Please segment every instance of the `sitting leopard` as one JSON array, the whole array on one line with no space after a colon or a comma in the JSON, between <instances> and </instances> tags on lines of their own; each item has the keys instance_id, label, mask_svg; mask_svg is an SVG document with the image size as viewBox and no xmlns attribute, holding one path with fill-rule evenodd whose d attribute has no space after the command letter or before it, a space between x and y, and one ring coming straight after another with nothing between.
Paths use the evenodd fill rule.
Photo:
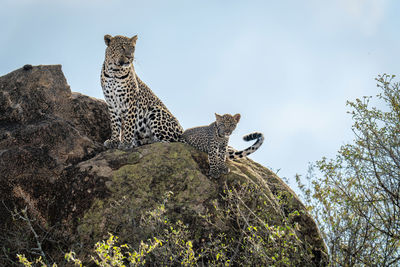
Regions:
<instances>
[{"instance_id":1,"label":"sitting leopard","mask_svg":"<svg viewBox=\"0 0 400 267\"><path fill-rule=\"evenodd\" d=\"M247 141L258 139L252 146L242 151L237 151L232 148L227 146L229 139L229 137L232 133L240 119L240 114L231 115L229 114L222 115L215 114L216 118L216 121L207 126L203 126L187 129L182 136L182 142L186 143L208 154L208 156L210 167L209 175L214 178L218 177L222 174L227 174L229 170L225 163L226 155L231 159L238 158L242 158L254 152L262 145L264 138L263 133L252 133L244 136L243 139Z\"/></svg>"},{"instance_id":2,"label":"sitting leopard","mask_svg":"<svg viewBox=\"0 0 400 267\"><path fill-rule=\"evenodd\" d=\"M183 130L178 121L146 84L141 81L135 72L133 64L137 35L130 38L123 36L115 36L105 35L104 39L107 46L101 74L101 83L105 99L107 103L111 119L111 138L105 141L104 145L108 148L128 149L145 144L161 141L166 141L171 142L180 140Z\"/></svg>"}]
</instances>

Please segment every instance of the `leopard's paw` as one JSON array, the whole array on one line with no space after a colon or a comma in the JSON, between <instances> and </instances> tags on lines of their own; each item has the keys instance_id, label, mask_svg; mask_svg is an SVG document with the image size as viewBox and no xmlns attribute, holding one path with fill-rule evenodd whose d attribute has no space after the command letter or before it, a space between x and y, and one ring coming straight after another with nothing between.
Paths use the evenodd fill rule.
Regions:
<instances>
[{"instance_id":1,"label":"leopard's paw","mask_svg":"<svg viewBox=\"0 0 400 267\"><path fill-rule=\"evenodd\" d=\"M117 140L109 139L104 142L104 146L109 149L117 148L119 144L119 141Z\"/></svg>"},{"instance_id":2,"label":"leopard's paw","mask_svg":"<svg viewBox=\"0 0 400 267\"><path fill-rule=\"evenodd\" d=\"M224 174L228 174L230 171L231 170L227 167L225 166L221 168L221 173Z\"/></svg>"},{"instance_id":3,"label":"leopard's paw","mask_svg":"<svg viewBox=\"0 0 400 267\"><path fill-rule=\"evenodd\" d=\"M217 178L221 175L220 174L217 170L213 169L210 169L210 171L208 173L209 176L213 178Z\"/></svg>"},{"instance_id":4,"label":"leopard's paw","mask_svg":"<svg viewBox=\"0 0 400 267\"><path fill-rule=\"evenodd\" d=\"M121 143L118 145L118 149L123 150L129 150L133 148L134 146L134 144L133 143L129 143L123 142L124 143Z\"/></svg>"}]
</instances>

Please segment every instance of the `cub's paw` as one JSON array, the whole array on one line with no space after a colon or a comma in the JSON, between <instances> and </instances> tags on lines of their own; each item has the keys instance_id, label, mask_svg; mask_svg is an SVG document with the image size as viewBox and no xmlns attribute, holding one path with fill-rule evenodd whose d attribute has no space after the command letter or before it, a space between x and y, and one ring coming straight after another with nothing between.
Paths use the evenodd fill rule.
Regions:
<instances>
[{"instance_id":1,"label":"cub's paw","mask_svg":"<svg viewBox=\"0 0 400 267\"><path fill-rule=\"evenodd\" d=\"M117 148L119 144L119 142L120 141L116 140L109 139L104 142L104 146L108 148L109 149Z\"/></svg>"},{"instance_id":2,"label":"cub's paw","mask_svg":"<svg viewBox=\"0 0 400 267\"><path fill-rule=\"evenodd\" d=\"M220 176L220 172L219 172L215 169L210 169L209 173L207 174L211 177L214 178L218 178Z\"/></svg>"},{"instance_id":3,"label":"cub's paw","mask_svg":"<svg viewBox=\"0 0 400 267\"><path fill-rule=\"evenodd\" d=\"M118 149L123 150L129 150L133 148L134 146L134 144L133 143L129 143L123 142L124 143L121 143L118 145Z\"/></svg>"},{"instance_id":4,"label":"cub's paw","mask_svg":"<svg viewBox=\"0 0 400 267\"><path fill-rule=\"evenodd\" d=\"M227 174L231 171L230 170L228 167L224 166L225 167L221 167L221 173L223 174Z\"/></svg>"}]
</instances>

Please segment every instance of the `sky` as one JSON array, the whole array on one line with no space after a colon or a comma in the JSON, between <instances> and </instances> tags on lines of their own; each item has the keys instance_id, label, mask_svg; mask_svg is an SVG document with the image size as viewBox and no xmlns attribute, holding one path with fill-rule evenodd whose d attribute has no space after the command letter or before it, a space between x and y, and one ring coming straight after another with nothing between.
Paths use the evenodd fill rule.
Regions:
<instances>
[{"instance_id":1,"label":"sky","mask_svg":"<svg viewBox=\"0 0 400 267\"><path fill-rule=\"evenodd\" d=\"M251 145L241 139L243 135L256 131L264 133L265 139L263 146L249 157L288 179L293 186L296 173L305 175L309 164L324 157L334 157L340 146L352 141L351 120L345 101L378 94L375 77L384 73L400 75L400 15L400 0L338 0L326 1L312 0L272 1L204 0L200 1L178 0L160 1L86 0L0 0L0 75L4 75L27 64L37 65L60 64L72 91L103 99L100 81L100 73L106 47L103 38L104 34L131 36L138 34L134 65L138 75L164 103L185 128L211 124L215 119L214 113L241 113L241 120L230 139L230 144L239 150Z\"/></svg>"}]
</instances>

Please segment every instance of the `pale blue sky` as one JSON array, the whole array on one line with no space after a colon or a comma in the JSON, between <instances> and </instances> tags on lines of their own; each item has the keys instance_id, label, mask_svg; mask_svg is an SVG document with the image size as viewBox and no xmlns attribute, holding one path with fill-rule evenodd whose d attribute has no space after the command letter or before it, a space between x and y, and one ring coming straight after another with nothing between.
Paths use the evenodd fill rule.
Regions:
<instances>
[{"instance_id":1,"label":"pale blue sky","mask_svg":"<svg viewBox=\"0 0 400 267\"><path fill-rule=\"evenodd\" d=\"M241 113L242 118L231 139L231 144L239 149L250 145L241 140L241 136L252 131L262 131L266 138L265 143L251 158L275 171L279 169L279 175L293 181L295 173L305 174L308 163L324 156L333 156L340 145L352 140L351 125L345 102L366 95L375 95L377 91L374 78L381 73L400 74L399 56L400 42L400 1L374 0L236 1L232 0L172 1L95 1L67 0L63 1L45 0L1 0L0 19L0 76L28 64L61 64L71 89L98 98L103 98L99 78L105 48L103 34L132 36L138 34L135 68L138 74L162 100L185 128L208 124L214 120L214 113Z\"/></svg>"}]
</instances>

